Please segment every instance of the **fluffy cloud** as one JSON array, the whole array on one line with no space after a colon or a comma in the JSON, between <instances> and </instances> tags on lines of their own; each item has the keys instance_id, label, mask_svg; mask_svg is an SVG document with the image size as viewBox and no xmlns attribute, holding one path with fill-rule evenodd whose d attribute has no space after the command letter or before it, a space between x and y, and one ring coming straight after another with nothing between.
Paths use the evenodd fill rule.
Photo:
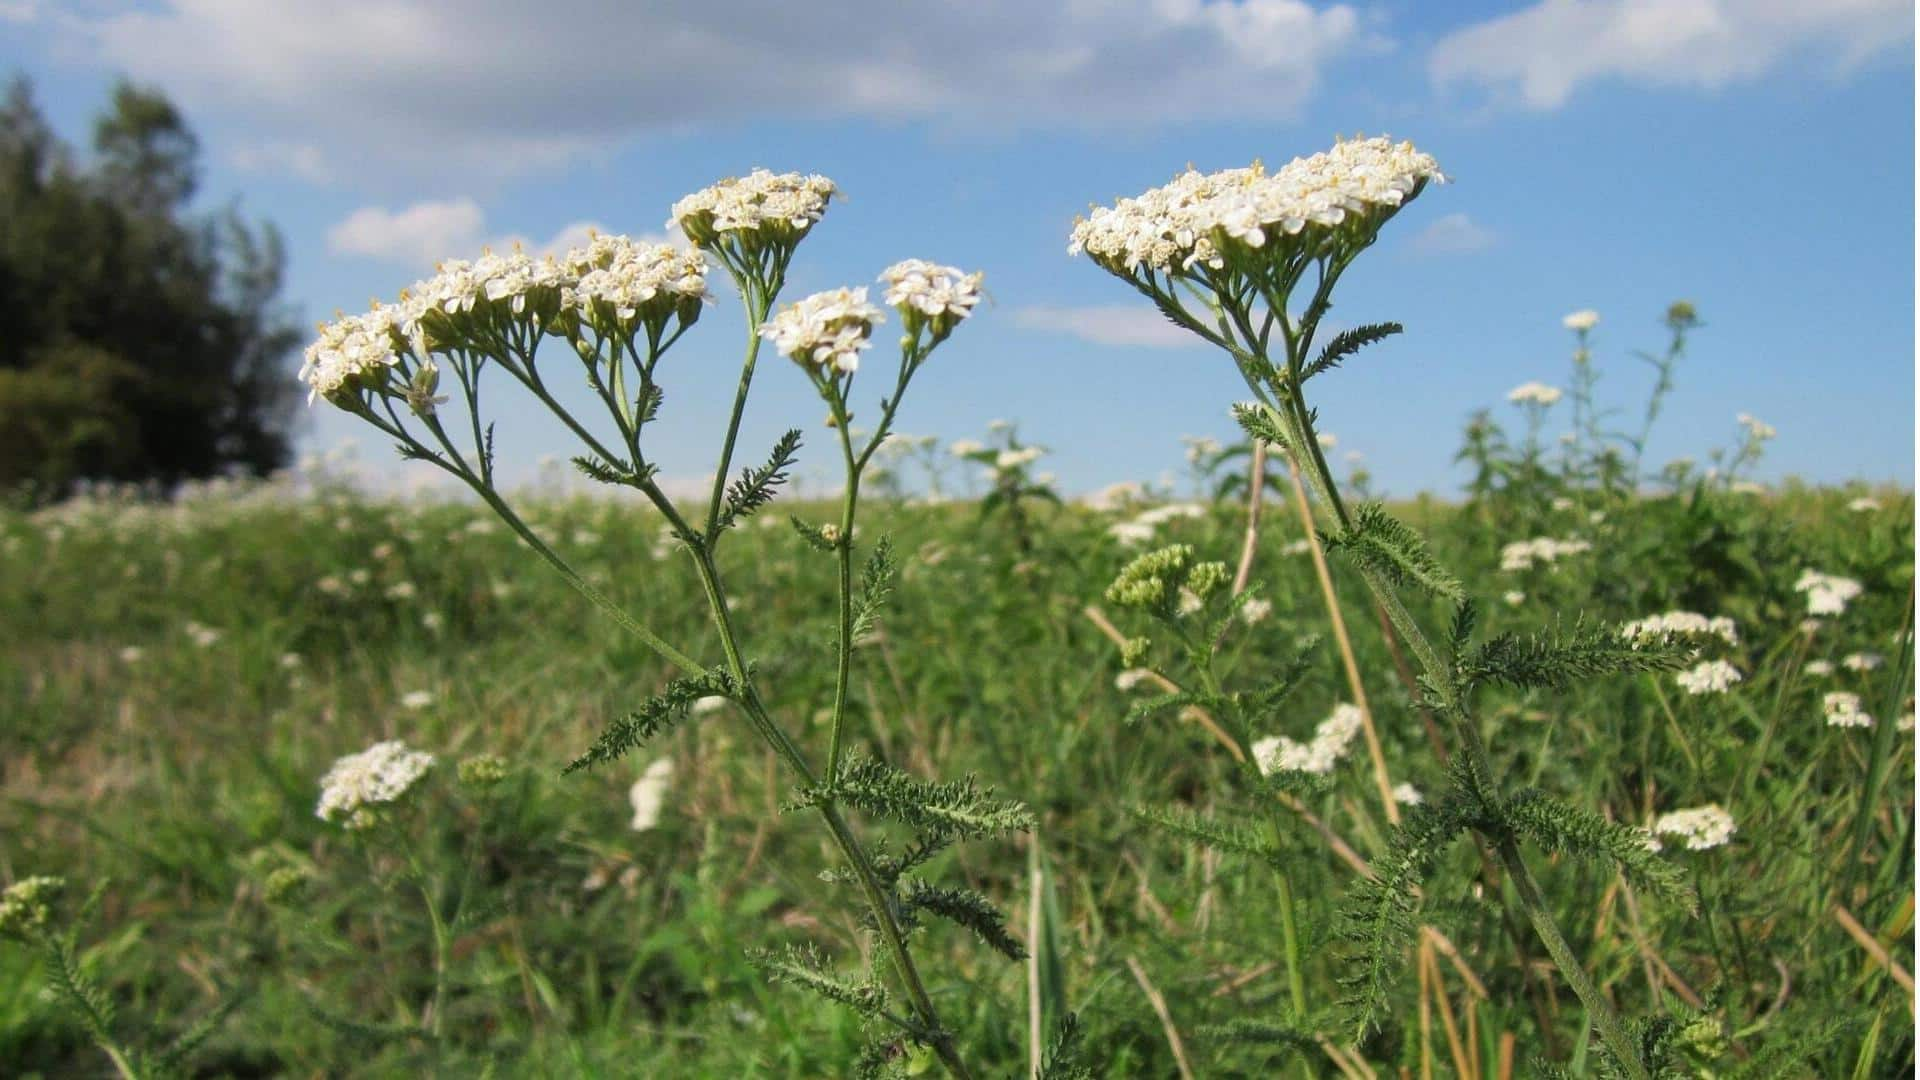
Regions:
<instances>
[{"instance_id":1,"label":"fluffy cloud","mask_svg":"<svg viewBox=\"0 0 1920 1080\"><path fill-rule=\"evenodd\" d=\"M558 254L585 245L594 231L610 231L596 221L575 221L562 226L544 242L535 242L520 233L490 234L483 209L470 197L449 200L417 202L397 210L371 206L361 208L328 229L327 249L334 254L362 256L420 267L430 266L446 258L472 258L485 246L504 251L519 246L536 255ZM658 234L643 234L635 239L657 243L668 239Z\"/></svg>"},{"instance_id":2,"label":"fluffy cloud","mask_svg":"<svg viewBox=\"0 0 1920 1080\"><path fill-rule=\"evenodd\" d=\"M1437 42L1429 58L1429 73L1436 85L1476 84L1534 109L1556 109L1583 83L1610 78L1651 85L1714 88L1755 78L1795 53L1812 52L1842 72L1911 37L1913 26L1912 0L1543 0L1531 7L1448 34Z\"/></svg>"},{"instance_id":3,"label":"fluffy cloud","mask_svg":"<svg viewBox=\"0 0 1920 1080\"><path fill-rule=\"evenodd\" d=\"M73 22L100 61L162 85L200 107L224 109L264 130L295 131L328 147L328 167L339 176L376 175L380 168L518 170L558 162L640 133L767 117L864 117L931 120L989 131L1034 127L1135 128L1197 117L1267 119L1293 116L1313 91L1329 58L1377 46L1352 7L1301 0L1142 0L1037 4L1016 0L930 5L864 0L839 5L832 17L741 0L695 0L619 6L590 0L478 0L453 6L420 0L341 0L328 4L258 0L171 0L155 9L125 11Z\"/></svg>"},{"instance_id":4,"label":"fluffy cloud","mask_svg":"<svg viewBox=\"0 0 1920 1080\"><path fill-rule=\"evenodd\" d=\"M485 223L484 213L474 200L420 201L395 212L378 207L360 208L330 229L327 238L328 250L337 254L364 256L418 265L430 265L449 256L464 255L478 247Z\"/></svg>"},{"instance_id":5,"label":"fluffy cloud","mask_svg":"<svg viewBox=\"0 0 1920 1080\"><path fill-rule=\"evenodd\" d=\"M1170 322L1156 310L1148 307L1114 305L1075 307L1029 306L1014 310L1014 324L1024 328L1067 334L1095 344L1165 348L1195 347L1202 344L1200 339Z\"/></svg>"},{"instance_id":6,"label":"fluffy cloud","mask_svg":"<svg viewBox=\"0 0 1920 1080\"><path fill-rule=\"evenodd\" d=\"M1410 248L1416 254L1433 256L1467 254L1484 250L1493 245L1497 238L1494 232L1476 223L1466 213L1451 213L1435 220L1410 240Z\"/></svg>"}]
</instances>

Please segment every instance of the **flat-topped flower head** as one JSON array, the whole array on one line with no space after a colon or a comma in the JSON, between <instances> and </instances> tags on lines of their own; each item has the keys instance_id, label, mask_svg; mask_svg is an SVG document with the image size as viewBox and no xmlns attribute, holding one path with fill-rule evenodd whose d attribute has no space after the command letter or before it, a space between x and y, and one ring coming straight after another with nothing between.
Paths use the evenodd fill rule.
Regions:
<instances>
[{"instance_id":1,"label":"flat-topped flower head","mask_svg":"<svg viewBox=\"0 0 1920 1080\"><path fill-rule=\"evenodd\" d=\"M1862 709L1859 695L1848 692L1827 692L1823 700L1823 712L1827 725L1836 727L1859 728L1872 727L1873 717Z\"/></svg>"},{"instance_id":2,"label":"flat-topped flower head","mask_svg":"<svg viewBox=\"0 0 1920 1080\"><path fill-rule=\"evenodd\" d=\"M1691 611L1672 611L1630 622L1622 628L1621 636L1634 642L1655 641L1674 636L1719 637L1731 646L1738 646L1739 640L1736 625L1732 619L1724 616L1710 617Z\"/></svg>"},{"instance_id":3,"label":"flat-topped flower head","mask_svg":"<svg viewBox=\"0 0 1920 1080\"><path fill-rule=\"evenodd\" d=\"M376 303L370 311L357 315L345 315L320 327L317 339L307 347L298 377L310 387L309 404L321 397L340 405L384 386L405 345L395 334L404 314L394 308Z\"/></svg>"},{"instance_id":4,"label":"flat-topped flower head","mask_svg":"<svg viewBox=\"0 0 1920 1080\"><path fill-rule=\"evenodd\" d=\"M713 249L724 239L732 240L748 251L796 244L822 216L838 188L825 176L794 173L775 174L765 169L756 169L744 177L729 177L679 200L673 205L669 227L678 227L696 246Z\"/></svg>"},{"instance_id":5,"label":"flat-topped flower head","mask_svg":"<svg viewBox=\"0 0 1920 1080\"><path fill-rule=\"evenodd\" d=\"M431 767L436 759L429 753L409 750L402 741L392 740L376 744L363 752L338 759L320 783L323 790L315 813L321 820L343 822L348 829L366 828L374 822L375 807L399 800Z\"/></svg>"},{"instance_id":6,"label":"flat-topped flower head","mask_svg":"<svg viewBox=\"0 0 1920 1080\"><path fill-rule=\"evenodd\" d=\"M909 258L882 271L879 279L887 284L884 302L901 313L907 335L916 337L922 325L930 327L935 341L947 336L958 323L969 317L980 299L983 274L979 272L969 274L957 268Z\"/></svg>"},{"instance_id":7,"label":"flat-topped flower head","mask_svg":"<svg viewBox=\"0 0 1920 1080\"><path fill-rule=\"evenodd\" d=\"M638 242L622 237L596 237L587 247L570 250L563 260L562 308L604 334L630 333L639 326L662 328L668 319L676 316L685 326L694 323L708 298L706 257L697 250L670 245Z\"/></svg>"},{"instance_id":8,"label":"flat-topped flower head","mask_svg":"<svg viewBox=\"0 0 1920 1080\"><path fill-rule=\"evenodd\" d=\"M1340 703L1316 728L1315 736L1310 742L1300 743L1286 736L1270 736L1256 741L1252 746L1253 759L1263 776L1277 772L1299 772L1321 775L1330 774L1336 765L1347 756L1353 741L1364 725L1364 717L1358 707L1349 703Z\"/></svg>"},{"instance_id":9,"label":"flat-topped flower head","mask_svg":"<svg viewBox=\"0 0 1920 1080\"><path fill-rule=\"evenodd\" d=\"M1725 692L1743 679L1741 673L1729 663L1723 660L1712 660L1698 664L1693 668L1676 674L1675 682L1692 695L1701 695Z\"/></svg>"},{"instance_id":10,"label":"flat-topped flower head","mask_svg":"<svg viewBox=\"0 0 1920 1080\"><path fill-rule=\"evenodd\" d=\"M1208 174L1189 169L1168 184L1095 210L1075 223L1068 254L1085 254L1110 272L1130 277L1143 267L1156 272L1183 273L1199 266L1222 269L1231 254L1238 256L1271 247L1283 255L1326 238L1351 222L1363 233L1419 194L1428 181L1445 181L1433 158L1415 149L1411 143L1374 138L1339 141L1328 151L1295 160L1270 174L1260 164Z\"/></svg>"},{"instance_id":11,"label":"flat-topped flower head","mask_svg":"<svg viewBox=\"0 0 1920 1080\"><path fill-rule=\"evenodd\" d=\"M1849 601L1858 597L1864 591L1861 583L1852 579L1806 570L1793 585L1796 590L1807 594L1809 614L1818 616L1843 614Z\"/></svg>"},{"instance_id":12,"label":"flat-topped flower head","mask_svg":"<svg viewBox=\"0 0 1920 1080\"><path fill-rule=\"evenodd\" d=\"M1557 403L1562 398L1562 390L1537 381L1530 381L1514 388L1507 393L1507 401L1517 404L1528 404L1549 407Z\"/></svg>"},{"instance_id":13,"label":"flat-topped flower head","mask_svg":"<svg viewBox=\"0 0 1920 1080\"><path fill-rule=\"evenodd\" d=\"M1725 845L1737 829L1732 818L1718 803L1699 807L1671 812L1658 817L1651 828L1651 833L1684 838L1688 850L1704 850Z\"/></svg>"},{"instance_id":14,"label":"flat-topped flower head","mask_svg":"<svg viewBox=\"0 0 1920 1080\"><path fill-rule=\"evenodd\" d=\"M777 350L807 368L832 375L857 371L859 354L869 346L872 328L885 320L881 309L869 303L865 286L816 293L784 308L758 329L760 336L772 342Z\"/></svg>"},{"instance_id":15,"label":"flat-topped flower head","mask_svg":"<svg viewBox=\"0 0 1920 1080\"><path fill-rule=\"evenodd\" d=\"M1563 317L1563 325L1566 329L1579 333L1590 331L1601 321L1598 312L1591 309L1583 309L1570 313Z\"/></svg>"}]
</instances>

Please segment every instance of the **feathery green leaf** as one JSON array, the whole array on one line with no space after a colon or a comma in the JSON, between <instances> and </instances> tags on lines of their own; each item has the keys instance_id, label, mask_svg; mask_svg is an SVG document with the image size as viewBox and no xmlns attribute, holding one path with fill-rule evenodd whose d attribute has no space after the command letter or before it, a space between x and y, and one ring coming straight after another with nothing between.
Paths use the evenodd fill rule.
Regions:
<instances>
[{"instance_id":1,"label":"feathery green leaf","mask_svg":"<svg viewBox=\"0 0 1920 1080\"><path fill-rule=\"evenodd\" d=\"M1379 503L1365 503L1356 508L1351 528L1326 536L1326 547L1343 552L1357 563L1401 586L1414 586L1448 599L1459 600L1463 593L1461 583L1437 561L1417 532L1393 517Z\"/></svg>"},{"instance_id":2,"label":"feathery green leaf","mask_svg":"<svg viewBox=\"0 0 1920 1080\"><path fill-rule=\"evenodd\" d=\"M674 679L659 693L651 697L637 710L609 724L588 750L566 766L563 772L568 773L613 761L649 742L684 719L693 703L706 696L732 696L735 692L733 681L724 669L717 667L704 673Z\"/></svg>"},{"instance_id":3,"label":"feathery green leaf","mask_svg":"<svg viewBox=\"0 0 1920 1080\"><path fill-rule=\"evenodd\" d=\"M1318 358L1309 364L1302 376L1302 381L1338 366L1347 358L1364 348L1403 331L1403 326L1395 321L1359 326L1336 334L1322 350Z\"/></svg>"}]
</instances>

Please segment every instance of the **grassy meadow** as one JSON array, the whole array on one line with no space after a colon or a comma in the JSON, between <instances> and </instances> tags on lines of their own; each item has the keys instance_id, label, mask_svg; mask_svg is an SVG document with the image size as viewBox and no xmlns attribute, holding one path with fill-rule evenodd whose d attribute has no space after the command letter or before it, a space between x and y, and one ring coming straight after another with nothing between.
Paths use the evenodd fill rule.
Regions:
<instances>
[{"instance_id":1,"label":"grassy meadow","mask_svg":"<svg viewBox=\"0 0 1920 1080\"><path fill-rule=\"evenodd\" d=\"M0 515L0 883L46 874L67 879L53 922L75 928L73 960L114 1009L108 1028L124 1045L154 1047L213 1019L180 1070L194 1076L847 1076L869 1040L857 1016L756 971L748 950L809 943L851 972L875 946L824 875L839 859L820 833L781 810L791 786L733 708L703 709L628 759L564 776L562 767L669 678L667 666L590 606L479 504L272 486L212 490L170 503L95 498ZM1109 530L1145 508L1033 505L1014 523L965 501L875 504L855 540L890 537L903 571L878 630L856 654L849 701L853 745L918 776L975 777L1033 809L1035 830L941 854L938 875L991 897L1034 960L1009 964L949 923L923 922L913 934L931 992L979 1075L1020 1076L1030 1067L1030 1008L1077 1013L1090 1076L1535 1076L1548 1062L1599 1075L1582 1010L1500 898L1502 875L1469 844L1452 848L1425 882L1418 935L1380 1021L1360 1038L1317 1013L1343 996L1339 903L1390 832L1364 752L1345 758L1276 830L1290 907L1263 861L1149 829L1129 808L1172 805L1206 817L1245 793L1245 771L1192 714L1126 718L1155 688L1129 678L1101 618L1129 637L1146 629L1102 594L1137 552ZM1723 692L1691 694L1669 672L1613 676L1559 690L1488 688L1479 718L1504 774L1619 822L1644 826L1673 811L1718 803L1736 824L1730 842L1696 851L1669 837L1664 852L1700 898L1697 917L1629 885L1613 865L1528 850L1552 909L1595 981L1627 1017L1671 1017L1684 1075L1905 1076L1913 1070L1913 739L1911 495L1787 486L1753 494L1695 478L1657 495L1529 490L1395 506L1484 604L1483 637L1584 618L1611 625L1679 609L1734 619L1738 642L1718 651L1743 677ZM719 555L746 645L783 721L808 742L833 698L834 561L796 537L786 514L826 523L833 507L781 504L746 522ZM718 653L704 599L656 514L631 502L581 497L531 500L525 516L588 579L696 658ZM1350 692L1299 521L1282 491L1268 501L1249 580L1272 609L1227 628L1220 670L1253 678L1313 642L1279 732L1303 740ZM0 941L0 1074L54 1077L113 1075L83 1021L46 988L46 950ZM1424 717L1366 591L1337 557L1329 562L1390 773L1423 792L1445 788ZM350 831L315 817L321 779L335 759L387 738L436 755L435 767L374 830ZM1235 563L1246 531L1245 503L1226 498L1153 523L1153 538ZM1798 579L1809 569L1862 584L1843 612L1811 619ZM1502 545L1543 535L1591 544L1527 569L1502 569ZM1287 1019L1297 970L1318 1037L1294 1046L1247 1022ZM671 760L656 820L636 830L633 783L657 760ZM1826 694L1856 693L1871 726L1830 725ZM932 1074L933 1060L897 1044L895 1067ZM1413 611L1432 627L1448 618L1437 600Z\"/></svg>"}]
</instances>

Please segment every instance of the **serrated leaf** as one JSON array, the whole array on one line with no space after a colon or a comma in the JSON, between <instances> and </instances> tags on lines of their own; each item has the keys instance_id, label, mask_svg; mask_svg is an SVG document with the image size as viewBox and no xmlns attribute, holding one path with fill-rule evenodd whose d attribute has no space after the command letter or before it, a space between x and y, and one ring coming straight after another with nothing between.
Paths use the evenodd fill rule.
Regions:
<instances>
[{"instance_id":1,"label":"serrated leaf","mask_svg":"<svg viewBox=\"0 0 1920 1080\"><path fill-rule=\"evenodd\" d=\"M1336 334L1322 350L1318 358L1309 364L1302 376L1303 380L1333 368L1362 349L1403 331L1402 325L1394 321L1359 326Z\"/></svg>"},{"instance_id":2,"label":"serrated leaf","mask_svg":"<svg viewBox=\"0 0 1920 1080\"><path fill-rule=\"evenodd\" d=\"M661 692L647 699L639 709L609 724L588 750L566 766L563 772L568 773L613 761L644 745L686 718L691 705L704 696L731 696L735 691L732 679L724 669L715 668L707 672L673 679Z\"/></svg>"},{"instance_id":3,"label":"serrated leaf","mask_svg":"<svg viewBox=\"0 0 1920 1080\"><path fill-rule=\"evenodd\" d=\"M751 515L771 502L789 477L789 470L795 461L802 438L801 430L791 428L780 437L764 465L742 469L741 475L728 489L724 507L717 521L715 531L731 527L740 519Z\"/></svg>"},{"instance_id":4,"label":"serrated leaf","mask_svg":"<svg viewBox=\"0 0 1920 1080\"><path fill-rule=\"evenodd\" d=\"M1508 633L1489 640L1458 662L1460 678L1465 686L1492 682L1517 687L1563 688L1579 680L1615 673L1673 671L1683 666L1691 654L1688 646L1656 642L1634 642L1623 638L1612 627L1595 627L1578 620L1569 631L1558 627L1523 637Z\"/></svg>"},{"instance_id":5,"label":"serrated leaf","mask_svg":"<svg viewBox=\"0 0 1920 1080\"><path fill-rule=\"evenodd\" d=\"M1250 438L1278 446L1285 450L1289 447L1289 441L1279 425L1264 406L1257 403L1241 402L1232 407L1233 418Z\"/></svg>"},{"instance_id":6,"label":"serrated leaf","mask_svg":"<svg viewBox=\"0 0 1920 1080\"><path fill-rule=\"evenodd\" d=\"M1215 817L1205 817L1183 808L1170 806L1156 807L1133 805L1126 808L1130 816L1143 823L1193 843L1227 852L1245 855L1271 864L1279 854L1273 844L1249 824Z\"/></svg>"},{"instance_id":7,"label":"serrated leaf","mask_svg":"<svg viewBox=\"0 0 1920 1080\"><path fill-rule=\"evenodd\" d=\"M862 757L847 763L833 788L802 794L803 801L818 802L827 796L867 813L883 816L910 826L930 836L974 839L1032 828L1035 819L1026 806L1016 800L994 800L992 788L980 789L971 774L955 782L930 782L917 779L874 758Z\"/></svg>"},{"instance_id":8,"label":"serrated leaf","mask_svg":"<svg viewBox=\"0 0 1920 1080\"><path fill-rule=\"evenodd\" d=\"M885 989L875 982L855 982L832 972L824 956L810 944L803 947L787 946L780 950L751 950L748 954L749 962L760 968L770 981L797 986L844 1005L866 1016L878 1016L884 1011L888 999Z\"/></svg>"},{"instance_id":9,"label":"serrated leaf","mask_svg":"<svg viewBox=\"0 0 1920 1080\"><path fill-rule=\"evenodd\" d=\"M983 894L970 889L934 885L914 878L908 882L902 894L902 902L910 908L932 912L970 931L984 943L1014 961L1024 960L1027 955L1024 945L1008 931L1004 914Z\"/></svg>"},{"instance_id":10,"label":"serrated leaf","mask_svg":"<svg viewBox=\"0 0 1920 1080\"><path fill-rule=\"evenodd\" d=\"M884 536L869 554L862 571L862 589L854 614L851 641L856 644L869 637L877 629L879 615L892 593L898 567L894 560L890 540Z\"/></svg>"},{"instance_id":11,"label":"serrated leaf","mask_svg":"<svg viewBox=\"0 0 1920 1080\"><path fill-rule=\"evenodd\" d=\"M790 515L789 520L794 530L808 545L816 550L829 553L835 550L837 542L828 538L822 529L807 522L797 516Z\"/></svg>"},{"instance_id":12,"label":"serrated leaf","mask_svg":"<svg viewBox=\"0 0 1920 1080\"><path fill-rule=\"evenodd\" d=\"M1343 553L1355 562L1399 585L1417 587L1433 594L1458 601L1464 595L1461 583L1437 561L1418 532L1393 517L1379 503L1365 503L1355 510L1352 524L1347 530L1326 536L1326 547Z\"/></svg>"},{"instance_id":13,"label":"serrated leaf","mask_svg":"<svg viewBox=\"0 0 1920 1080\"><path fill-rule=\"evenodd\" d=\"M1697 914L1697 899L1688 885L1686 873L1647 846L1647 832L1546 797L1544 793L1530 790L1520 792L1507 802L1501 817L1514 832L1533 841L1544 850L1588 859L1607 858L1618 864L1631 883L1646 887L1664 898L1680 905L1690 914Z\"/></svg>"}]
</instances>

